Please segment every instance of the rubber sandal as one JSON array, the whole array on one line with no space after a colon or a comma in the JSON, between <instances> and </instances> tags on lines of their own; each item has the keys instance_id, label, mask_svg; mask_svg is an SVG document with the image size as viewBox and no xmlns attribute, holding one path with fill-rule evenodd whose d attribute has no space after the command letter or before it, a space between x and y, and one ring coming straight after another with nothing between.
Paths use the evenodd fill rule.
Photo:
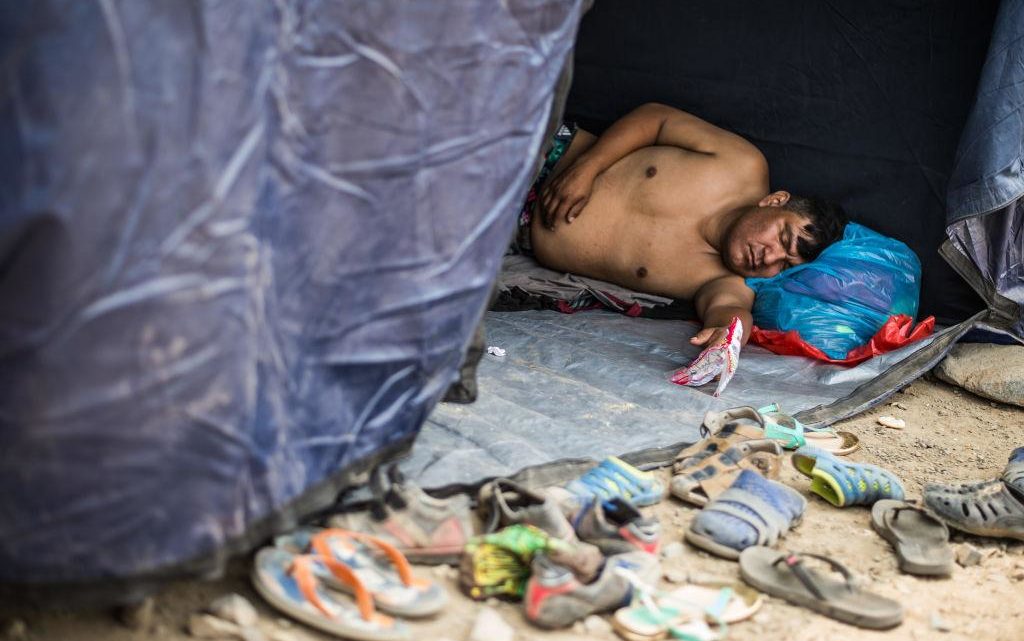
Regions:
<instances>
[{"instance_id":1,"label":"rubber sandal","mask_svg":"<svg viewBox=\"0 0 1024 641\"><path fill-rule=\"evenodd\" d=\"M582 584L565 568L560 566L544 554L537 555L532 564L532 573L527 586L524 599L524 612L529 621L543 628L556 628L567 627L589 615L612 610L629 601L633 588L631 581L623 574L623 570L636 575L645 581L657 581L660 576L660 565L656 556L642 552L629 552L608 558L599 576L590 584Z\"/></svg>"},{"instance_id":2,"label":"rubber sandal","mask_svg":"<svg viewBox=\"0 0 1024 641\"><path fill-rule=\"evenodd\" d=\"M674 468L670 485L672 494L683 501L701 506L706 504L726 490L743 470L755 470L768 478L777 478L781 463L782 449L778 442L770 439L744 441L731 446L723 452L707 457L690 467L685 467L678 463Z\"/></svg>"},{"instance_id":3,"label":"rubber sandal","mask_svg":"<svg viewBox=\"0 0 1024 641\"><path fill-rule=\"evenodd\" d=\"M855 585L852 575L846 567L831 558L819 555L786 553L761 547L745 549L740 556L740 573L743 580L754 588L771 596L781 598L795 605L801 606L842 622L870 629L888 629L899 625L903 619L903 609L900 602L863 590ZM842 581L823 575L802 563L806 558L815 558L824 561L842 576Z\"/></svg>"},{"instance_id":4,"label":"rubber sandal","mask_svg":"<svg viewBox=\"0 0 1024 641\"><path fill-rule=\"evenodd\" d=\"M764 597L748 586L725 582L710 584L690 584L668 592L636 590L633 601L629 606L617 610L612 620L613 628L621 636L629 641L656 641L667 637L685 624L701 620L716 625L719 629L718 637L725 637L725 624L731 624L750 618L762 607Z\"/></svg>"},{"instance_id":5,"label":"rubber sandal","mask_svg":"<svg viewBox=\"0 0 1024 641\"><path fill-rule=\"evenodd\" d=\"M394 615L409 618L418 618L436 614L447 603L447 595L441 586L431 580L413 576L409 561L394 546L374 536L335 528L327 529L301 528L292 533L275 538L275 546L293 552L310 553L316 561L313 567L318 579L331 588L345 592L351 592L350 574L355 574L370 593L379 609Z\"/></svg>"},{"instance_id":6,"label":"rubber sandal","mask_svg":"<svg viewBox=\"0 0 1024 641\"><path fill-rule=\"evenodd\" d=\"M606 501L616 497L624 499L639 507L653 505L664 499L665 487L652 473L640 470L616 457L608 457L596 466L567 484L565 488L576 497L580 505L595 499Z\"/></svg>"},{"instance_id":7,"label":"rubber sandal","mask_svg":"<svg viewBox=\"0 0 1024 641\"><path fill-rule=\"evenodd\" d=\"M309 555L295 555L284 549L269 547L258 551L254 561L251 578L255 589L271 606L284 614L310 626L342 638L363 641L405 641L412 638L410 630L404 623L375 611L373 599L369 592L353 573L346 577L355 596L355 603L347 597L339 597L322 586L315 572L316 559Z\"/></svg>"},{"instance_id":8,"label":"rubber sandal","mask_svg":"<svg viewBox=\"0 0 1024 641\"><path fill-rule=\"evenodd\" d=\"M791 416L783 412L776 402L756 410L764 417L765 429L765 437L780 440L786 449L797 449L806 445L817 447L838 456L845 456L860 448L859 438L853 433L846 431L837 431L830 427L811 430Z\"/></svg>"},{"instance_id":9,"label":"rubber sandal","mask_svg":"<svg viewBox=\"0 0 1024 641\"><path fill-rule=\"evenodd\" d=\"M811 491L835 506L870 505L881 499L903 500L904 490L898 477L883 468L871 464L840 461L832 454L818 448L806 446L796 451L792 456L792 463L798 471L811 479Z\"/></svg>"},{"instance_id":10,"label":"rubber sandal","mask_svg":"<svg viewBox=\"0 0 1024 641\"><path fill-rule=\"evenodd\" d=\"M806 507L806 501L799 493L780 483L766 479L751 470L743 470L732 486L701 510L693 520L684 535L685 540L696 547L726 559L737 559L742 550L751 546L771 546L800 522Z\"/></svg>"},{"instance_id":11,"label":"rubber sandal","mask_svg":"<svg viewBox=\"0 0 1024 641\"><path fill-rule=\"evenodd\" d=\"M923 489L923 500L926 506L949 526L962 531L981 536L1008 538L1024 540L1024 461L1015 461L1013 456L1000 478L989 481L951 486L947 485L929 484Z\"/></svg>"},{"instance_id":12,"label":"rubber sandal","mask_svg":"<svg viewBox=\"0 0 1024 641\"><path fill-rule=\"evenodd\" d=\"M948 544L949 532L944 523L920 507L903 501L881 500L873 505L871 515L872 526L882 537L892 545L897 555L900 569L909 574L933 576L947 576L952 573L953 561L953 552Z\"/></svg>"}]
</instances>

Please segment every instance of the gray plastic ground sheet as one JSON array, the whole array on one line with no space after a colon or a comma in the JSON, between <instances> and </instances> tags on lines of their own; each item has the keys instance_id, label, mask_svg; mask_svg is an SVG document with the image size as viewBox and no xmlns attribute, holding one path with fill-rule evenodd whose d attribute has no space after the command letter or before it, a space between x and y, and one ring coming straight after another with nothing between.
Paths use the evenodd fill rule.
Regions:
<instances>
[{"instance_id":1,"label":"gray plastic ground sheet","mask_svg":"<svg viewBox=\"0 0 1024 641\"><path fill-rule=\"evenodd\" d=\"M669 373L693 359L699 351L687 342L699 327L691 322L635 318L609 312L587 312L568 315L552 311L519 312L488 312L485 320L488 344L507 351L503 358L485 354L478 370L479 396L473 405L439 404L426 421L410 455L400 466L405 474L427 488L474 483L489 477L512 474L522 468L568 458L596 458L697 440L699 424L706 410L778 402L787 412L794 413L830 403L850 395L858 387L931 342L930 338L854 367L835 366L800 357L779 356L752 345L743 349L738 372L721 398L712 397L714 384L696 390L668 382Z\"/></svg>"}]
</instances>

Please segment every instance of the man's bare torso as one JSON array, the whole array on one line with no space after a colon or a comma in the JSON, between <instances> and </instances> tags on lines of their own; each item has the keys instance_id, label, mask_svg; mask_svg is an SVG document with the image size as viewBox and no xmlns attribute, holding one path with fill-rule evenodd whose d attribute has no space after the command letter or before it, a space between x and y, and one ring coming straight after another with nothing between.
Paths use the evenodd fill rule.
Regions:
<instances>
[{"instance_id":1,"label":"man's bare torso","mask_svg":"<svg viewBox=\"0 0 1024 641\"><path fill-rule=\"evenodd\" d=\"M553 231L545 228L536 214L531 222L531 240L538 262L548 267L613 282L636 290L690 300L703 284L730 273L702 231L708 221L757 202L768 190L768 171L742 172L710 155L670 146L649 146L631 152L604 171L595 181L588 203L571 225L561 221ZM596 137L581 130L553 171L552 179L573 163L574 159L594 144Z\"/></svg>"}]
</instances>

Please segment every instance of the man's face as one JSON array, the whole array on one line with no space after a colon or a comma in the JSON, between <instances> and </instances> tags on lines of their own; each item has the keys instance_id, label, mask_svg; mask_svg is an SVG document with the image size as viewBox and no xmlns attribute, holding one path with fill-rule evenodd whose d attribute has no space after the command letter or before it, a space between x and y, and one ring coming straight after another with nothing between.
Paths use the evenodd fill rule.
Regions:
<instances>
[{"instance_id":1,"label":"man's face","mask_svg":"<svg viewBox=\"0 0 1024 641\"><path fill-rule=\"evenodd\" d=\"M809 223L808 219L799 213L779 207L761 206L746 212L728 231L722 249L722 259L728 269L744 277L772 277L789 267L805 262L796 249L798 237L808 237L803 227Z\"/></svg>"}]
</instances>

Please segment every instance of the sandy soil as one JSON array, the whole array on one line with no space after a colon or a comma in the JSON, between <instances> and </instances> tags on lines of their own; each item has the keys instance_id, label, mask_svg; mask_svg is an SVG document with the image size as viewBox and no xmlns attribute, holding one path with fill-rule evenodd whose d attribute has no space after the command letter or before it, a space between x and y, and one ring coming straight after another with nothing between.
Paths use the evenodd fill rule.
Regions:
<instances>
[{"instance_id":1,"label":"sandy soil","mask_svg":"<svg viewBox=\"0 0 1024 641\"><path fill-rule=\"evenodd\" d=\"M752 620L731 626L729 640L870 640L983 639L995 641L1024 641L1024 544L954 535L954 546L970 544L982 551L983 561L975 567L956 567L952 578L941 580L917 578L899 573L891 548L871 530L867 508L836 509L807 492L807 480L785 465L782 480L806 495L810 505L802 524L783 541L788 549L832 554L857 573L869 589L903 602L907 617L901 626L885 633L860 630L771 598ZM851 458L886 466L904 479L909 496L919 496L922 485L930 481L962 481L991 478L1000 472L1012 447L1024 444L1024 409L999 405L937 381L921 380L906 389L875 410L840 424L860 437L864 448ZM224 579L214 582L181 582L158 595L152 624L147 630L130 630L107 611L26 611L0 606L0 616L8 630L14 618L27 629L16 638L52 641L124 641L146 639L165 641L192 639L183 629L190 615L223 593L239 592L259 607L267 639L304 641L330 638L289 623L261 603L247 583L245 563L237 562ZM454 602L441 618L415 625L416 640L466 640L480 605L461 596L449 572L425 569L450 584ZM516 640L618 639L609 629L583 629L581 625L561 633L536 630L523 619L518 604L496 602L491 604L517 632ZM663 568L669 575L692 574L738 577L737 565L685 547L680 555L664 560ZM666 544L678 540L696 511L670 499L651 509L663 520ZM906 419L907 428L899 431L878 425L875 418L887 414ZM949 627L948 633L935 629L936 617Z\"/></svg>"}]
</instances>

